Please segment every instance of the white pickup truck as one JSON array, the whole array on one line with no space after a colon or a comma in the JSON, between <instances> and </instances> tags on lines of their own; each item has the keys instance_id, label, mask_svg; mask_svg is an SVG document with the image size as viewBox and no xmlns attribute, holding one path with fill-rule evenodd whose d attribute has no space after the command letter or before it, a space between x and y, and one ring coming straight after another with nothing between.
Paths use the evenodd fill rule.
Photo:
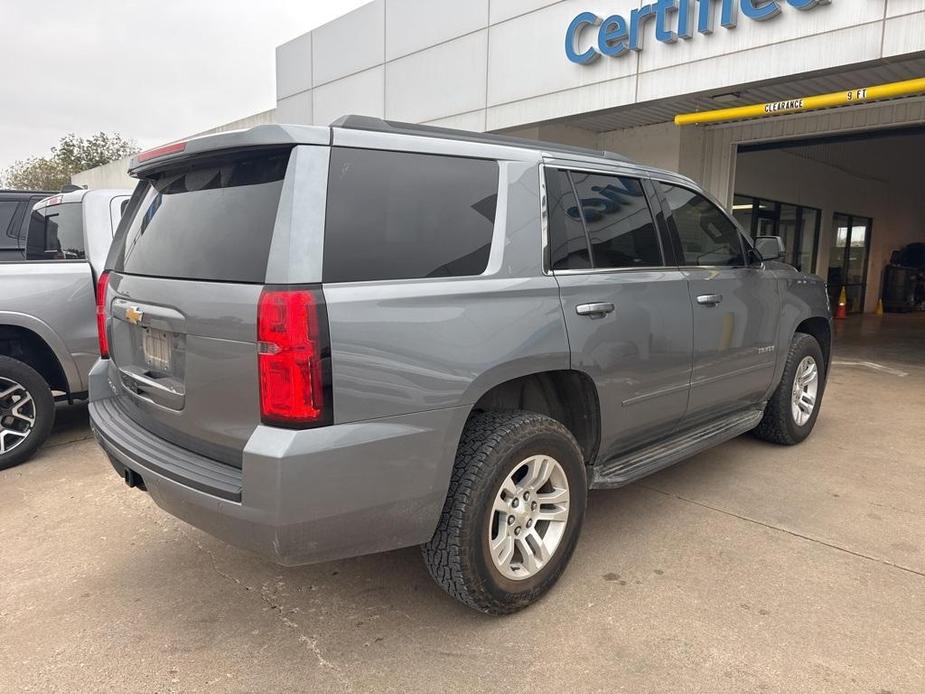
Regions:
<instances>
[{"instance_id":1,"label":"white pickup truck","mask_svg":"<svg viewBox=\"0 0 925 694\"><path fill-rule=\"evenodd\" d=\"M87 398L87 374L98 356L98 340L96 322L96 281L102 271L113 236L131 194L128 190L78 190L45 198L33 206L27 232L24 260L0 261L0 469L24 462L47 438L54 420L56 401L73 402Z\"/></svg>"}]
</instances>

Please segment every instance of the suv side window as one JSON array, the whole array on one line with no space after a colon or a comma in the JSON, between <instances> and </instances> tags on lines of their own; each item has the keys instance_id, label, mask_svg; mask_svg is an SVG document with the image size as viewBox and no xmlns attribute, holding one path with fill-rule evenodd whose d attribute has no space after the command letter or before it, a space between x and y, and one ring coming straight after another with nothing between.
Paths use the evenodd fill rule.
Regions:
<instances>
[{"instance_id":1,"label":"suv side window","mask_svg":"<svg viewBox=\"0 0 925 694\"><path fill-rule=\"evenodd\" d=\"M551 255L551 265L554 270L600 268L660 267L664 264L658 236L641 181L631 177L574 171L550 170L546 173ZM576 192L581 205L576 203Z\"/></svg>"},{"instance_id":2,"label":"suv side window","mask_svg":"<svg viewBox=\"0 0 925 694\"><path fill-rule=\"evenodd\" d=\"M553 270L578 269L587 269L592 267L588 241L574 193L574 189L567 171L548 168L545 172L551 266Z\"/></svg>"},{"instance_id":3,"label":"suv side window","mask_svg":"<svg viewBox=\"0 0 925 694\"><path fill-rule=\"evenodd\" d=\"M347 282L480 275L487 268L494 228L500 168L496 161L438 155L344 148L332 148L327 200L323 268L323 282Z\"/></svg>"},{"instance_id":4,"label":"suv side window","mask_svg":"<svg viewBox=\"0 0 925 694\"><path fill-rule=\"evenodd\" d=\"M683 187L660 183L672 213L671 222L679 237L683 254L683 264L689 266L745 266L742 242L738 229L726 214L704 196Z\"/></svg>"},{"instance_id":5,"label":"suv side window","mask_svg":"<svg viewBox=\"0 0 925 694\"><path fill-rule=\"evenodd\" d=\"M18 217L17 213L20 202L13 200L0 201L0 248L8 249L16 249L18 238L17 230L14 223Z\"/></svg>"},{"instance_id":6,"label":"suv side window","mask_svg":"<svg viewBox=\"0 0 925 694\"><path fill-rule=\"evenodd\" d=\"M32 212L26 246L26 260L65 260L86 259L86 251L84 244L82 209L82 203L66 203L44 207Z\"/></svg>"},{"instance_id":7,"label":"suv side window","mask_svg":"<svg viewBox=\"0 0 925 694\"><path fill-rule=\"evenodd\" d=\"M571 176L581 203L581 209L591 246L594 268L658 267L663 265L661 250L652 215L640 180L624 176L606 175L572 171Z\"/></svg>"}]
</instances>

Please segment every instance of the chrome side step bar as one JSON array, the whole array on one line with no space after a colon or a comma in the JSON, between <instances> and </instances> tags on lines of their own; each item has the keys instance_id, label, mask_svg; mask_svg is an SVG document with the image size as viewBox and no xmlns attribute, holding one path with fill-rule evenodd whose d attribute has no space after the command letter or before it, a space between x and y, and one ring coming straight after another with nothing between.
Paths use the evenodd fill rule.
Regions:
<instances>
[{"instance_id":1,"label":"chrome side step bar","mask_svg":"<svg viewBox=\"0 0 925 694\"><path fill-rule=\"evenodd\" d=\"M763 415L763 409L750 409L743 412L739 412L693 430L688 430L668 439L591 467L590 487L595 489L614 488L623 486L694 455L702 451L747 432L757 426Z\"/></svg>"}]
</instances>

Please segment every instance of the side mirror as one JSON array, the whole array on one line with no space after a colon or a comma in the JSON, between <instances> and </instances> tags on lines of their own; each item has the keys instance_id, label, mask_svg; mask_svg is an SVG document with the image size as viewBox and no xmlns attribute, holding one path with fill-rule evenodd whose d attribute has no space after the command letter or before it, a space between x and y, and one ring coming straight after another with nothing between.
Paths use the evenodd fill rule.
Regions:
<instances>
[{"instance_id":1,"label":"side mirror","mask_svg":"<svg viewBox=\"0 0 925 694\"><path fill-rule=\"evenodd\" d=\"M755 248L764 261L778 260L783 258L785 254L785 247L782 238L778 236L762 236L755 239Z\"/></svg>"}]
</instances>

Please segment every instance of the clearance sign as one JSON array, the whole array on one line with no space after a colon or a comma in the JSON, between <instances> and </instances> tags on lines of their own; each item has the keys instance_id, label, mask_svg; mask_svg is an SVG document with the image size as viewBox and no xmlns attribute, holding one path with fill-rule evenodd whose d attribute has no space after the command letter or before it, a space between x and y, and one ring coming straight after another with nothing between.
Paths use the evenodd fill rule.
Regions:
<instances>
[{"instance_id":1,"label":"clearance sign","mask_svg":"<svg viewBox=\"0 0 925 694\"><path fill-rule=\"evenodd\" d=\"M790 114L822 109L877 101L925 93L925 77L910 80L861 88L826 94L766 103L677 115L674 120L676 125L689 125L748 119L774 115Z\"/></svg>"},{"instance_id":2,"label":"clearance sign","mask_svg":"<svg viewBox=\"0 0 925 694\"><path fill-rule=\"evenodd\" d=\"M680 39L690 40L697 33L704 35L712 34L717 17L721 26L730 30L736 28L740 14L752 21L768 21L781 14L783 5L801 11L808 11L822 5L830 4L830 0L657 0L632 10L628 16L614 15L604 18L590 12L583 12L577 15L568 26L565 38L565 53L570 62L582 65L590 64L602 56L617 58L643 49L643 35L647 24L652 24L656 41L672 44Z\"/></svg>"}]
</instances>

